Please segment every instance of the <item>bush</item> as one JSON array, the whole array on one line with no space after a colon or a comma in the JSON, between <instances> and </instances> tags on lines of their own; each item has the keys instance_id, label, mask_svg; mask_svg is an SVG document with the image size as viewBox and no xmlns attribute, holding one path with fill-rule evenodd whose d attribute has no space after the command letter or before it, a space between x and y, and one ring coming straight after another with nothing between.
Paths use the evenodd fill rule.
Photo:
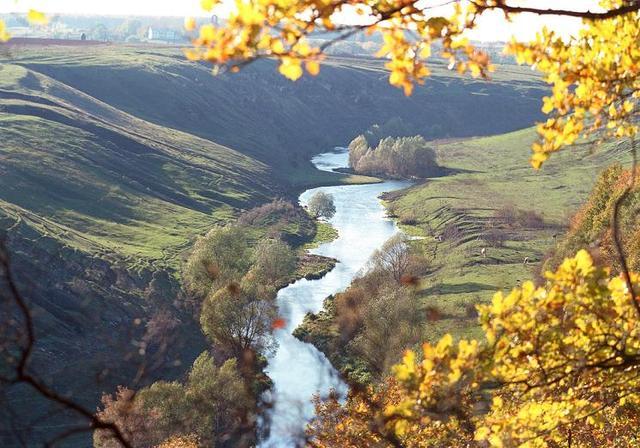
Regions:
<instances>
[{"instance_id":1,"label":"bush","mask_svg":"<svg viewBox=\"0 0 640 448\"><path fill-rule=\"evenodd\" d=\"M115 396L105 395L102 398L103 409L98 411L97 416L105 421L115 423L132 445L136 447L157 446L168 439L199 440L203 446L217 446L238 430L252 411L252 401L247 392L243 379L238 373L236 360L228 360L218 368L209 353L204 352L195 361L184 383L159 381L136 393L120 386ZM94 433L94 447L99 448L115 448L121 446L108 431L99 430ZM163 445L163 446L189 447L193 445Z\"/></svg>"},{"instance_id":2,"label":"bush","mask_svg":"<svg viewBox=\"0 0 640 448\"><path fill-rule=\"evenodd\" d=\"M526 211L517 209L514 205L507 205L494 212L494 219L500 224L510 228L542 229L546 227L544 217L534 210L528 210Z\"/></svg>"},{"instance_id":3,"label":"bush","mask_svg":"<svg viewBox=\"0 0 640 448\"><path fill-rule=\"evenodd\" d=\"M399 218L399 222L404 225L415 225L418 223L418 219L414 211L405 211L400 214Z\"/></svg>"},{"instance_id":4,"label":"bush","mask_svg":"<svg viewBox=\"0 0 640 448\"><path fill-rule=\"evenodd\" d=\"M299 216L299 212L291 202L281 199L277 199L271 202L252 209L241 214L238 220L239 224L247 226L265 226L279 222L283 220L288 222L296 220Z\"/></svg>"},{"instance_id":5,"label":"bush","mask_svg":"<svg viewBox=\"0 0 640 448\"><path fill-rule=\"evenodd\" d=\"M438 175L441 170L437 164L435 152L421 136L409 137L388 137L381 140L375 148L370 146L366 138L361 135L352 141L349 147L349 160L351 168L357 173L371 175L379 175L404 178L415 177L424 178Z\"/></svg>"},{"instance_id":6,"label":"bush","mask_svg":"<svg viewBox=\"0 0 640 448\"><path fill-rule=\"evenodd\" d=\"M358 356L367 361L371 371L381 374L388 372L390 368L399 358L404 351L420 341L422 334L421 327L423 320L415 294L408 288L393 286L384 289L376 296L371 298L363 313L361 330L353 341L352 345Z\"/></svg>"},{"instance_id":7,"label":"bush","mask_svg":"<svg viewBox=\"0 0 640 448\"><path fill-rule=\"evenodd\" d=\"M448 241L455 241L461 239L464 235L456 223L449 223L444 228L441 235L443 240Z\"/></svg>"},{"instance_id":8,"label":"bush","mask_svg":"<svg viewBox=\"0 0 640 448\"><path fill-rule=\"evenodd\" d=\"M505 230L501 229L489 224L485 229L483 233L482 238L489 246L496 247L502 247L507 239L507 234Z\"/></svg>"},{"instance_id":9,"label":"bush","mask_svg":"<svg viewBox=\"0 0 640 448\"><path fill-rule=\"evenodd\" d=\"M468 303L465 307L465 313L467 318L472 319L477 319L479 315L476 304L474 303ZM479 304L479 298L475 298L478 302Z\"/></svg>"}]
</instances>

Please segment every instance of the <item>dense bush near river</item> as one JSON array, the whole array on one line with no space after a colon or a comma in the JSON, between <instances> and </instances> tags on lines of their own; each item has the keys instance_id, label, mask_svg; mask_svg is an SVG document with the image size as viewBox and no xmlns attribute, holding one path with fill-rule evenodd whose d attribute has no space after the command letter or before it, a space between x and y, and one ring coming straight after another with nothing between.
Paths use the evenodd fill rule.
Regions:
<instances>
[{"instance_id":1,"label":"dense bush near river","mask_svg":"<svg viewBox=\"0 0 640 448\"><path fill-rule=\"evenodd\" d=\"M349 144L349 159L350 167L357 173L362 174L406 178L416 177L421 178L431 177L439 175L442 170L437 164L435 151L428 145L426 140L421 136L407 137L388 137L381 140L375 148L370 146L365 136L360 135Z\"/></svg>"}]
</instances>

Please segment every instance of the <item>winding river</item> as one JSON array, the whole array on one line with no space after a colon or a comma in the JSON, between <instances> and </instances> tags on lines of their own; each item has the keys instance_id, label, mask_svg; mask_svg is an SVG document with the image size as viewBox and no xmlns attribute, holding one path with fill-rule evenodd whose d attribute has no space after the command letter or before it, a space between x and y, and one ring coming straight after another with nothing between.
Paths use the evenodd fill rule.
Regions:
<instances>
[{"instance_id":1,"label":"winding river","mask_svg":"<svg viewBox=\"0 0 640 448\"><path fill-rule=\"evenodd\" d=\"M268 360L267 373L274 382L271 415L271 434L259 445L263 448L294 447L298 443L308 421L313 417L314 411L311 399L314 394L326 395L332 388L344 396L346 388L327 358L312 345L300 341L291 334L309 311L315 313L322 309L324 298L346 289L356 274L365 264L374 251L398 231L394 222L386 216L385 211L378 198L382 193L405 188L410 183L401 181L387 181L378 184L323 187L307 190L300 197L300 202L304 205L315 192L322 191L333 195L337 212L330 222L339 232L338 239L314 249L311 253L336 258L339 262L335 269L319 280L300 280L279 291L277 298L280 316L286 320L286 326L274 333L279 347ZM312 161L318 169L326 171L348 166L348 153L343 149L318 155Z\"/></svg>"}]
</instances>

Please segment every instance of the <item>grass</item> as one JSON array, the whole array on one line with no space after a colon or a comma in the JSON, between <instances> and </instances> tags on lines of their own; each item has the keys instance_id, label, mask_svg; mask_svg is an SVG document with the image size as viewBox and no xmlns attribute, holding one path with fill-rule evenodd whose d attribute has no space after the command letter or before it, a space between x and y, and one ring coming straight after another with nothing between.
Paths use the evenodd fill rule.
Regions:
<instances>
[{"instance_id":1,"label":"grass","mask_svg":"<svg viewBox=\"0 0 640 448\"><path fill-rule=\"evenodd\" d=\"M314 239L303 247L304 250L314 249L325 243L333 241L337 239L339 235L337 230L329 223L321 221L316 221L317 230Z\"/></svg>"},{"instance_id":2,"label":"grass","mask_svg":"<svg viewBox=\"0 0 640 448\"><path fill-rule=\"evenodd\" d=\"M196 236L215 224L228 221L241 210L278 196L292 196L312 186L377 182L376 178L316 171L309 162L310 155L346 142L372 125L398 117L407 122L408 130L425 133L438 124L442 134L464 135L473 132L488 132L516 127L538 115L534 99L542 95L541 85L531 72L510 66L490 84L463 79L435 64L433 81L409 99L387 84L381 60L336 57L328 61L321 76L294 84L282 78L270 61L262 61L235 75L212 76L208 66L187 62L177 47L118 45L44 47L8 45L0 74L0 117L4 146L0 152L0 166L11 174L0 179L0 198L78 232L105 248L129 259L144 258L150 262L178 266L181 253ZM493 122L479 126L474 113L502 109L494 106L508 98L513 108L506 123L497 116ZM472 92L492 92L491 100L473 98Z\"/></svg>"},{"instance_id":3,"label":"grass","mask_svg":"<svg viewBox=\"0 0 640 448\"><path fill-rule=\"evenodd\" d=\"M344 145L374 124L398 118L407 126L407 132L435 137L482 135L503 132L528 125L540 115L538 103L544 88L532 71L514 66L500 67L492 82L483 82L458 76L440 64L433 64L434 76L409 99L388 84L387 72L380 60L352 58L332 58L327 61L318 77L306 77L294 84L280 76L273 61L260 61L247 67L239 73L212 76L210 66L186 61L181 48L145 45L110 45L86 47L65 46L44 48L35 46L8 47L7 63L20 66L76 89L124 112L158 125L187 132L237 150L276 168L274 175L285 181L310 174L310 156L338 145ZM503 104L511 104L507 112Z\"/></svg>"},{"instance_id":4,"label":"grass","mask_svg":"<svg viewBox=\"0 0 640 448\"><path fill-rule=\"evenodd\" d=\"M427 337L433 341L448 331L459 337L477 335L479 330L476 319L471 312L475 304L487 302L497 290L507 291L524 281L535 278L545 254L563 234L569 218L585 200L600 170L617 158L627 157L619 144L612 143L594 152L592 147L580 145L555 155L540 171L533 170L528 162L530 146L535 137L533 128L491 137L434 142L440 164L459 173L449 176L430 180L392 197L386 205L399 217L410 216L416 225L401 225L407 233L423 238L414 243L425 253L435 255L432 273L420 280L420 297L425 307L436 306L444 317L426 324ZM545 228L535 228L519 225L499 229L505 241L494 248L483 239L488 223L494 222L496 211L507 206L522 211L531 211L544 218ZM484 247L487 257L481 254Z\"/></svg>"},{"instance_id":5,"label":"grass","mask_svg":"<svg viewBox=\"0 0 640 448\"><path fill-rule=\"evenodd\" d=\"M238 210L267 199L275 187L266 177L267 168L254 161L236 155L235 167L212 163L219 154L223 160L227 156L224 149L209 142L201 142L202 153L186 154L173 150L169 145L189 145L189 136L178 135L161 146L146 137L134 137L103 124L91 133L82 128L93 124L76 113L55 115L60 110L53 107L36 107L32 104L3 101L4 108L33 107L33 115L0 113L3 141L0 153L4 173L0 178L0 199L68 228L73 229L97 245L131 259L142 258L155 261L163 260L174 267L179 260L177 255L188 246L194 235L205 231L216 223L227 222ZM113 143L116 138L131 139L139 152L131 152ZM249 173L253 179L250 184L241 178ZM219 192L210 188L217 184Z\"/></svg>"}]
</instances>

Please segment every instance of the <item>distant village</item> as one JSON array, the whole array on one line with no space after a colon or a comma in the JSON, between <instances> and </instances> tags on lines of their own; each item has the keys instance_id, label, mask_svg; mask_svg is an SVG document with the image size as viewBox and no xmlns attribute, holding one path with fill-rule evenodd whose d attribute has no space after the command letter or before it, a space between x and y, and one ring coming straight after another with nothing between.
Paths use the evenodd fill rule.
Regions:
<instances>
[{"instance_id":1,"label":"distant village","mask_svg":"<svg viewBox=\"0 0 640 448\"><path fill-rule=\"evenodd\" d=\"M48 25L40 27L30 27L24 14L0 14L0 18L4 20L12 37L20 39L48 39L96 42L107 42L135 44L186 45L190 40L184 29L184 17L153 17L65 15L56 15L50 18ZM338 41L327 50L327 54L343 56L357 56L374 57L382 45L382 40L379 35L369 36L363 33ZM513 60L505 56L502 51L504 44L496 42L475 43L477 48L481 48L488 53L494 63L513 64ZM320 45L335 36L330 33L310 35L310 41L314 44ZM212 23L217 26L222 22L217 16L198 19L199 24ZM436 47L433 53L437 53Z\"/></svg>"},{"instance_id":2,"label":"distant village","mask_svg":"<svg viewBox=\"0 0 640 448\"><path fill-rule=\"evenodd\" d=\"M170 44L184 44L189 42L189 38L186 34L183 27L184 19L176 17L136 17L56 15L50 18L49 23L45 26L34 27L29 25L23 14L4 14L0 16L5 21L10 35L15 38L51 39L64 40L81 40L107 42ZM218 24L218 17L213 17L210 22ZM208 19L200 19L201 24L205 23Z\"/></svg>"}]
</instances>

